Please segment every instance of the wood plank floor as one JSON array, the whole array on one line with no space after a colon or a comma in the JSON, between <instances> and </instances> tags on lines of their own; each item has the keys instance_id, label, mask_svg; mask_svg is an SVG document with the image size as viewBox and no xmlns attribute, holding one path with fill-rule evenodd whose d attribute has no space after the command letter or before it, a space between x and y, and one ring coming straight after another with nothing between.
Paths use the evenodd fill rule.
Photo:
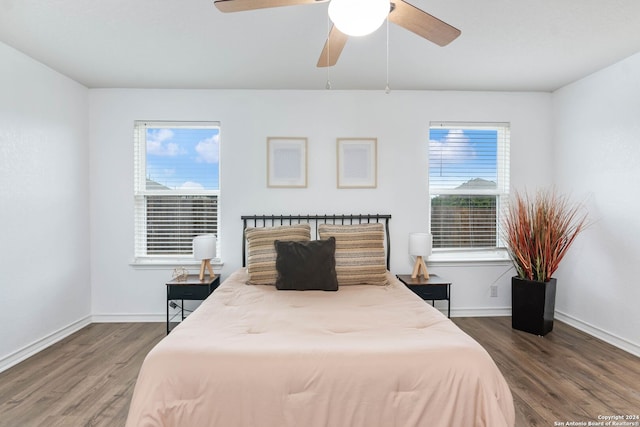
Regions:
<instances>
[{"instance_id":1,"label":"wood plank floor","mask_svg":"<svg viewBox=\"0 0 640 427\"><path fill-rule=\"evenodd\" d=\"M511 317L496 317L492 318L453 318L454 323L479 342L490 354L507 380L513 395L516 412L516 427L558 426L571 422L580 423L599 422L598 415L640 415L640 358L619 349L563 323L555 321L553 331L544 337L534 335L511 329Z\"/></svg>"},{"instance_id":2,"label":"wood plank floor","mask_svg":"<svg viewBox=\"0 0 640 427\"><path fill-rule=\"evenodd\" d=\"M511 329L509 316L492 318L453 318L455 323L484 346L499 366L511 388L516 409L516 427L561 425L558 423L598 421L598 415L640 415L640 359L564 324L556 321L554 331L544 338ZM165 325L161 323L136 323L110 324L92 324L27 360L0 374L0 427L104 426L115 427L124 425L137 373L146 353L165 335Z\"/></svg>"},{"instance_id":3,"label":"wood plank floor","mask_svg":"<svg viewBox=\"0 0 640 427\"><path fill-rule=\"evenodd\" d=\"M165 323L96 323L88 326L30 358L0 374L0 426L5 427L103 426L116 427L124 425L138 372L144 358L148 352L166 334Z\"/></svg>"}]
</instances>

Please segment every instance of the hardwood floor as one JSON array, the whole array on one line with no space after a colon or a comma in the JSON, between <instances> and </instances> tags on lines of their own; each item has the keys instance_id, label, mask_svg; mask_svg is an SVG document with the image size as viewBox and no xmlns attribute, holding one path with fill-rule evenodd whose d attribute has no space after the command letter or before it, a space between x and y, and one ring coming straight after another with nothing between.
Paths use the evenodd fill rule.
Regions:
<instances>
[{"instance_id":1,"label":"hardwood floor","mask_svg":"<svg viewBox=\"0 0 640 427\"><path fill-rule=\"evenodd\" d=\"M488 351L505 377L512 391L516 412L516 427L557 426L573 422L577 425L599 422L598 415L640 415L640 358L634 356L563 323L555 321L553 331L544 337L534 335L511 329L511 317L495 317L491 318L456 318L452 319L458 326L475 339ZM640 419L628 420L639 423L630 425L640 425Z\"/></svg>"},{"instance_id":2,"label":"hardwood floor","mask_svg":"<svg viewBox=\"0 0 640 427\"><path fill-rule=\"evenodd\" d=\"M146 354L166 334L165 323L96 323L88 326L21 363L0 374L0 426L6 427L67 426L72 427L89 426L122 427L126 420L130 400L139 369Z\"/></svg>"},{"instance_id":3,"label":"hardwood floor","mask_svg":"<svg viewBox=\"0 0 640 427\"><path fill-rule=\"evenodd\" d=\"M569 422L598 422L598 415L640 415L640 359L564 324L556 321L553 331L544 338L511 329L510 317L491 318L453 318L455 323L484 346L496 362L510 386L516 409L516 427L555 426ZM165 325L161 323L136 323L118 324L111 323L90 325L20 364L0 374L0 427L104 426L115 427L124 425L137 374L145 355L165 334Z\"/></svg>"}]
</instances>

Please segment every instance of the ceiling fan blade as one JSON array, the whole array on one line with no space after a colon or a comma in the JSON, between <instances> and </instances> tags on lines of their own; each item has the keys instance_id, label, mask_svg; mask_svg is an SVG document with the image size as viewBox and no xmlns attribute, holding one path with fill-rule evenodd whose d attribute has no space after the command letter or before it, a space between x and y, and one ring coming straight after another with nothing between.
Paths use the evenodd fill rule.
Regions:
<instances>
[{"instance_id":1,"label":"ceiling fan blade","mask_svg":"<svg viewBox=\"0 0 640 427\"><path fill-rule=\"evenodd\" d=\"M308 4L323 3L330 0L215 0L214 3L219 10L223 12L235 12L244 11L267 8Z\"/></svg>"},{"instance_id":2,"label":"ceiling fan blade","mask_svg":"<svg viewBox=\"0 0 640 427\"><path fill-rule=\"evenodd\" d=\"M461 34L460 30L454 27L402 0L392 0L392 10L388 17L390 21L440 46L445 46L455 39Z\"/></svg>"},{"instance_id":3,"label":"ceiling fan blade","mask_svg":"<svg viewBox=\"0 0 640 427\"><path fill-rule=\"evenodd\" d=\"M326 67L335 65L347 41L348 36L337 29L338 28L333 24L320 56L316 67Z\"/></svg>"}]
</instances>

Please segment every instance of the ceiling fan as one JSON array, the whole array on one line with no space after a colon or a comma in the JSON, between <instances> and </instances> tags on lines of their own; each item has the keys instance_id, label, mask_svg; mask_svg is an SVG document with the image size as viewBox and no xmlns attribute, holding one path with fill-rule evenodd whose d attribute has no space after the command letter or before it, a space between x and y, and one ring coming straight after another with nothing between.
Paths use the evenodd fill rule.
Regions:
<instances>
[{"instance_id":1,"label":"ceiling fan","mask_svg":"<svg viewBox=\"0 0 640 427\"><path fill-rule=\"evenodd\" d=\"M387 16L389 21L398 25L440 46L446 46L461 34L460 30L408 3L403 0L376 0L377 3L383 2L383 15L376 27L371 29L369 33L378 28ZM331 0L329 13L334 23L330 31L317 64L318 67L326 67L335 65L349 37L345 28L339 29L335 18L333 20L331 8L339 2L354 1L354 0ZM236 12L267 8L308 4L324 3L330 0L214 0L215 5L221 12ZM370 0L355 0L366 5ZM361 15L357 15L359 20Z\"/></svg>"}]
</instances>

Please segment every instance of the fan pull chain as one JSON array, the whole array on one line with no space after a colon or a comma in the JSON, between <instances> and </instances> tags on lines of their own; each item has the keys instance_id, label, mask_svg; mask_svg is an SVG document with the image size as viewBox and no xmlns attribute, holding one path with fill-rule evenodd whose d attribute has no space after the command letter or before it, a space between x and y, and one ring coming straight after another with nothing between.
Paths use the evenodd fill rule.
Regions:
<instances>
[{"instance_id":1,"label":"fan pull chain","mask_svg":"<svg viewBox=\"0 0 640 427\"><path fill-rule=\"evenodd\" d=\"M389 84L389 20L387 16L386 23L386 81L385 94L389 94L391 90Z\"/></svg>"},{"instance_id":2,"label":"fan pull chain","mask_svg":"<svg viewBox=\"0 0 640 427\"><path fill-rule=\"evenodd\" d=\"M329 16L327 12L327 35L328 33L327 40L327 67L326 65L327 73L327 78L325 88L327 90L331 90L330 73L330 69L329 62L330 54L331 40L330 35L331 27L330 29L331 22Z\"/></svg>"}]
</instances>

